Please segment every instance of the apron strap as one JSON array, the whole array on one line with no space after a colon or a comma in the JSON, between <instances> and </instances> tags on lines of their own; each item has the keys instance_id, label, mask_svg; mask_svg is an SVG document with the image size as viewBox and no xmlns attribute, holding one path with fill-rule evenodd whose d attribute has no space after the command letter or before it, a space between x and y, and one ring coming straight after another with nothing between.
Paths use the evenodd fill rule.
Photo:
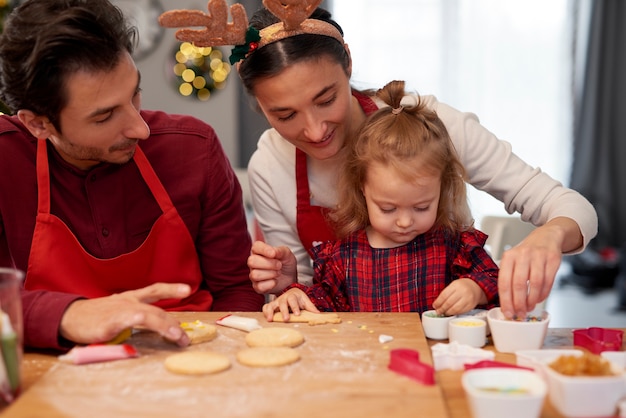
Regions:
<instances>
[{"instance_id":1,"label":"apron strap","mask_svg":"<svg viewBox=\"0 0 626 418\"><path fill-rule=\"evenodd\" d=\"M148 186L153 194L163 213L165 213L174 208L174 206L164 186L158 179L158 177L149 163L144 153L138 145L134 156L134 160Z\"/></svg>"},{"instance_id":2,"label":"apron strap","mask_svg":"<svg viewBox=\"0 0 626 418\"><path fill-rule=\"evenodd\" d=\"M306 160L307 156L303 151L296 147L296 164L295 166L296 170L297 196L297 208L300 209L306 206L310 206L310 192L308 180L307 169L307 164Z\"/></svg>"},{"instance_id":3,"label":"apron strap","mask_svg":"<svg viewBox=\"0 0 626 418\"><path fill-rule=\"evenodd\" d=\"M46 139L38 139L37 144L37 157L36 166L38 186L38 213L50 213L50 181L48 173L49 169L47 154L47 144Z\"/></svg>"}]
</instances>

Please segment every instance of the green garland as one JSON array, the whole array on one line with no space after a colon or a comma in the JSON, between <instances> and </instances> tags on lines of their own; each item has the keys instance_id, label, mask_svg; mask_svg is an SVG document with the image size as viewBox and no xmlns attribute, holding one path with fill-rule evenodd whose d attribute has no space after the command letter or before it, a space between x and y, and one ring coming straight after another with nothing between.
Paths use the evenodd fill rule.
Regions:
<instances>
[{"instance_id":1,"label":"green garland","mask_svg":"<svg viewBox=\"0 0 626 418\"><path fill-rule=\"evenodd\" d=\"M4 32L3 31L5 19L11 11L13 7L12 6L12 0L0 0L0 33ZM0 100L0 113L4 113L9 114L11 113L10 109Z\"/></svg>"}]
</instances>

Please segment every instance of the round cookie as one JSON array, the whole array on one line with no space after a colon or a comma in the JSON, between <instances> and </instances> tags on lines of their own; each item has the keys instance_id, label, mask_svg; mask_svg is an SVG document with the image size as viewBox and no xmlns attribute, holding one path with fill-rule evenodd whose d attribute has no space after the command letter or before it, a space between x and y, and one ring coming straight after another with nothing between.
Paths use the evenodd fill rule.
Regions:
<instances>
[{"instance_id":1,"label":"round cookie","mask_svg":"<svg viewBox=\"0 0 626 418\"><path fill-rule=\"evenodd\" d=\"M246 335L245 340L249 347L296 347L304 342L304 338L303 334L296 330L291 328L279 327L272 327L270 328L263 328L252 331Z\"/></svg>"},{"instance_id":2,"label":"round cookie","mask_svg":"<svg viewBox=\"0 0 626 418\"><path fill-rule=\"evenodd\" d=\"M182 322L181 327L190 338L190 344L196 344L209 341L214 339L217 335L217 327L211 324L205 323L201 321L197 320L192 322Z\"/></svg>"},{"instance_id":3,"label":"round cookie","mask_svg":"<svg viewBox=\"0 0 626 418\"><path fill-rule=\"evenodd\" d=\"M237 353L237 360L244 365L254 367L274 367L287 365L295 362L299 360L300 356L297 350L289 347L251 347L253 348L243 349Z\"/></svg>"},{"instance_id":4,"label":"round cookie","mask_svg":"<svg viewBox=\"0 0 626 418\"><path fill-rule=\"evenodd\" d=\"M207 351L187 351L168 356L164 362L166 369L173 373L189 375L195 375L210 374L220 372L229 368L231 364L229 358L223 354Z\"/></svg>"}]
</instances>

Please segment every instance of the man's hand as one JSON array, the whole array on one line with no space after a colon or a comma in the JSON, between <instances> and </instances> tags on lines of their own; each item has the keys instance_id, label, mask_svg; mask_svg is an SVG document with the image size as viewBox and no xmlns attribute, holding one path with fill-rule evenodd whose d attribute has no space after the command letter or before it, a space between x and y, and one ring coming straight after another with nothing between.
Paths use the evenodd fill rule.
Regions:
<instances>
[{"instance_id":1,"label":"man's hand","mask_svg":"<svg viewBox=\"0 0 626 418\"><path fill-rule=\"evenodd\" d=\"M109 341L126 329L134 327L142 327L158 333L167 339L181 346L189 345L189 338L180 326L179 321L162 309L149 304L162 299L180 299L188 296L191 291L190 286L183 284L156 283L143 288L99 298L78 300L74 302L67 308L61 321L60 330L61 336L70 341L81 344L101 343Z\"/></svg>"}]
</instances>

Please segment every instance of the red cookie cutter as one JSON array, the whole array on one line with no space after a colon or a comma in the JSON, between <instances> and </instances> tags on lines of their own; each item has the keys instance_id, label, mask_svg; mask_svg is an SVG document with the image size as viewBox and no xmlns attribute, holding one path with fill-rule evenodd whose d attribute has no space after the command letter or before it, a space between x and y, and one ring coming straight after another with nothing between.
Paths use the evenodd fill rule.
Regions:
<instances>
[{"instance_id":1,"label":"red cookie cutter","mask_svg":"<svg viewBox=\"0 0 626 418\"><path fill-rule=\"evenodd\" d=\"M533 371L535 370L531 368L503 362L491 360L484 360L474 363L468 363L464 364L464 369L467 370L479 368L491 368L495 367L500 368L510 368L523 369Z\"/></svg>"},{"instance_id":2,"label":"red cookie cutter","mask_svg":"<svg viewBox=\"0 0 626 418\"><path fill-rule=\"evenodd\" d=\"M393 371L402 374L419 382L425 385L435 385L434 372L434 368L430 365L423 363L419 360L419 354L417 351L409 349L395 349L390 351L390 360L388 368Z\"/></svg>"},{"instance_id":3,"label":"red cookie cutter","mask_svg":"<svg viewBox=\"0 0 626 418\"><path fill-rule=\"evenodd\" d=\"M604 351L620 351L621 349L623 338L623 330L597 327L589 327L591 328L573 330L573 342L575 346L583 347L584 348L595 354L599 354Z\"/></svg>"}]
</instances>

